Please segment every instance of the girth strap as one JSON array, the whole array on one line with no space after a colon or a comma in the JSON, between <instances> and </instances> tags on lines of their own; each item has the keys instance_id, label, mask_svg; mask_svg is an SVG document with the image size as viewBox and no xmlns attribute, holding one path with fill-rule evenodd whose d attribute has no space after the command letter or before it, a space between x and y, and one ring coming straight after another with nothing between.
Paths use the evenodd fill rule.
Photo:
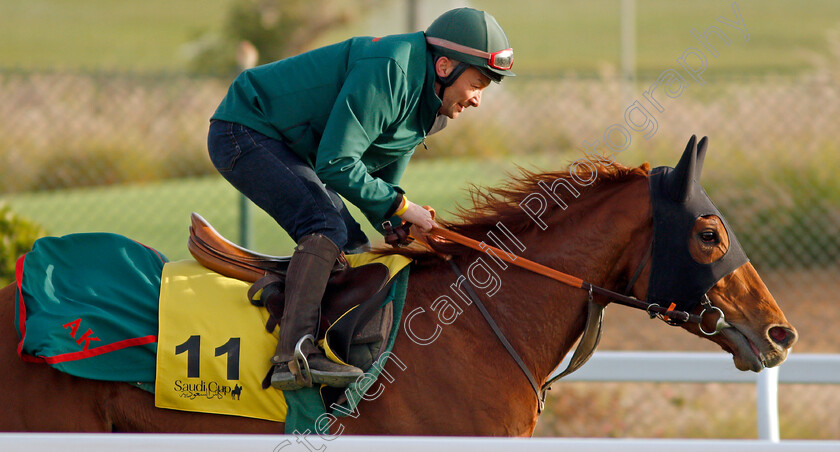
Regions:
<instances>
[{"instance_id":1,"label":"girth strap","mask_svg":"<svg viewBox=\"0 0 840 452\"><path fill-rule=\"evenodd\" d=\"M479 310L492 330L527 378L538 398L538 414L543 410L547 391L555 381L572 373L584 365L592 355L600 340L602 329L605 306L593 302L592 291L589 292L587 321L582 337L566 369L540 387L530 370L508 340L473 289L468 280L464 277L464 286L469 297ZM447 259L454 272L460 279L463 275L458 266L452 259Z\"/></svg>"},{"instance_id":2,"label":"girth strap","mask_svg":"<svg viewBox=\"0 0 840 452\"><path fill-rule=\"evenodd\" d=\"M540 394L541 406L543 405L548 391L554 382L574 372L584 365L593 354L598 345L601 337L605 306L594 302L591 293L588 303L588 311L586 325L582 336L566 369L549 380L542 386Z\"/></svg>"}]
</instances>

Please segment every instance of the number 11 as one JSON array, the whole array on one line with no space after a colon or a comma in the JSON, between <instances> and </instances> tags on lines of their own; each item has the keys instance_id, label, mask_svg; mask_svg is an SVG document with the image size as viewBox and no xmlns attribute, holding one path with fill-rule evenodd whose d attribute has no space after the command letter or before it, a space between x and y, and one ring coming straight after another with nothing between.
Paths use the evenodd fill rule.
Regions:
<instances>
[{"instance_id":1,"label":"number 11","mask_svg":"<svg viewBox=\"0 0 840 452\"><path fill-rule=\"evenodd\" d=\"M201 340L199 335L192 335L183 343L175 347L175 356L187 351L187 378L199 378L200 374L200 352ZM224 344L214 349L216 357L227 354L227 380L239 380L240 344L240 337L232 337Z\"/></svg>"}]
</instances>

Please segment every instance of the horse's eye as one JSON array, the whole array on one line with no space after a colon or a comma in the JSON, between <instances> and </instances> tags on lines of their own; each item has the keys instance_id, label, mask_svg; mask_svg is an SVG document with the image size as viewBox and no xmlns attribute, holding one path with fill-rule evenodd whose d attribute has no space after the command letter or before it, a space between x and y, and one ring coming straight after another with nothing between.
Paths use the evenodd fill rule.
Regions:
<instances>
[{"instance_id":1,"label":"horse's eye","mask_svg":"<svg viewBox=\"0 0 840 452\"><path fill-rule=\"evenodd\" d=\"M719 243L719 239L717 233L711 230L707 230L700 232L699 236L702 241L707 244L715 244Z\"/></svg>"}]
</instances>

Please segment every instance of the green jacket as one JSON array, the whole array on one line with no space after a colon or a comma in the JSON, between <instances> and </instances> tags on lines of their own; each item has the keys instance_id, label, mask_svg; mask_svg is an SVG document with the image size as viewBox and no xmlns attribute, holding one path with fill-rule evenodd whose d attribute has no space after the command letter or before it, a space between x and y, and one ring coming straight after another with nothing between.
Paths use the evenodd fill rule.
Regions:
<instances>
[{"instance_id":1,"label":"green jacket","mask_svg":"<svg viewBox=\"0 0 840 452\"><path fill-rule=\"evenodd\" d=\"M431 52L427 48L423 32L378 38L359 37L245 71L237 77L212 118L241 124L252 128L263 134L283 141L296 153L309 163L323 182L357 206L376 227L396 210L403 190L397 185L416 146L422 142L432 126L441 103L434 90L435 79Z\"/></svg>"}]
</instances>

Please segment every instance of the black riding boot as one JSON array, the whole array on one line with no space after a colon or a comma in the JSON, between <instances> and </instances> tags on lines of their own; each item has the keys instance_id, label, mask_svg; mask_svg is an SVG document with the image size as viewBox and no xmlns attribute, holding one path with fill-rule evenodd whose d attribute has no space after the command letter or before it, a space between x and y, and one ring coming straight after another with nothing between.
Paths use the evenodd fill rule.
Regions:
<instances>
[{"instance_id":1,"label":"black riding boot","mask_svg":"<svg viewBox=\"0 0 840 452\"><path fill-rule=\"evenodd\" d=\"M276 366L271 379L271 385L277 389L286 390L298 389L307 384L302 375L299 379L290 370L290 365L294 368L298 367L295 361L295 347L301 339L308 335L316 336L318 327L321 301L331 272L336 265L340 250L329 238L320 234L312 234L302 238L295 249L287 270L285 288L285 305L280 325L279 340L275 355L271 360ZM308 362L312 383L342 387L356 380L363 372L356 367L338 364L328 359L315 345L313 340L304 340L301 344L301 352Z\"/></svg>"}]
</instances>

